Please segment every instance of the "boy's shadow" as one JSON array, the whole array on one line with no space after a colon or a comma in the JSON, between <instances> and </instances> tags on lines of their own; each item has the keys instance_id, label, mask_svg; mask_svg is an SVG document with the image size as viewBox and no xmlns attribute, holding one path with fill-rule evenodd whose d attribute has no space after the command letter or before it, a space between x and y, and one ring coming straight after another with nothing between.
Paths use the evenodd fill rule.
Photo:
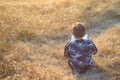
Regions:
<instances>
[{"instance_id":1,"label":"boy's shadow","mask_svg":"<svg viewBox=\"0 0 120 80\"><path fill-rule=\"evenodd\" d=\"M106 78L107 74L103 68L98 65L94 60L93 62L94 64L86 73L82 74L76 74L75 77L76 75L76 80L107 80L107 76Z\"/></svg>"}]
</instances>

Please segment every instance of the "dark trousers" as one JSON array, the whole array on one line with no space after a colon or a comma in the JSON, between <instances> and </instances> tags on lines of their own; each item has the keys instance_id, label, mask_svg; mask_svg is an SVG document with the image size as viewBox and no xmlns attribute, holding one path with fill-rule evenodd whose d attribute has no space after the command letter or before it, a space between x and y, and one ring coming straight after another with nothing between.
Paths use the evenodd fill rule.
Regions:
<instances>
[{"instance_id":1,"label":"dark trousers","mask_svg":"<svg viewBox=\"0 0 120 80\"><path fill-rule=\"evenodd\" d=\"M91 66L87 63L89 62L85 62L81 63L82 62L76 59L70 59L68 63L70 67L73 71L75 73L85 73L87 70L88 72L88 70L90 67Z\"/></svg>"}]
</instances>

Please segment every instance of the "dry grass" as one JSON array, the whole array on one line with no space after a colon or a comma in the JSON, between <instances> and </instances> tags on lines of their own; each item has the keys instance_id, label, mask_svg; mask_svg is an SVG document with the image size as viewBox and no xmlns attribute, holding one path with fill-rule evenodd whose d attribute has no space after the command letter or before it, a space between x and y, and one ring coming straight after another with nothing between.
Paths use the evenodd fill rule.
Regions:
<instances>
[{"instance_id":1,"label":"dry grass","mask_svg":"<svg viewBox=\"0 0 120 80\"><path fill-rule=\"evenodd\" d=\"M41 0L4 0L0 1L0 62L0 77L1 79L10 80L15 80L13 79L22 80L44 80L74 80L74 76L71 74L71 70L69 68L67 64L67 60L63 56L63 48L68 39L68 36L72 33L70 32L72 23L78 21L86 23L88 26L94 22L99 22L101 16L102 18L110 16L114 17L118 17L120 16L118 7L120 3L119 0L100 0L99 2L96 0L83 1L83 0L50 0L45 1ZM106 55L110 52L110 59L112 54L118 55L120 52L118 51L119 45L119 40L120 39L116 38L120 36L115 33L115 30L118 30L120 28L115 28L113 33L111 35L115 34L116 36L113 36L113 38L109 38L112 36L107 36L107 38L105 37L109 33L101 34L102 35L106 35L104 36L99 36L96 40L96 44L97 44L100 51L100 53L96 59L96 62L100 58L108 59ZM99 47L99 43L103 40L100 39L105 39L110 41L108 42ZM110 66L116 62L116 56L109 60L111 65L107 65ZM107 68L107 66L105 65L100 65L104 68ZM112 41L113 39L116 43L111 43ZM109 47L109 45L115 47L117 48L115 48ZM111 70L112 67L109 67L110 69L105 69L107 70ZM104 63L101 60L100 64ZM107 45L108 47L109 48L105 48ZM117 42L114 40L118 40L118 41ZM114 72L117 74L119 73Z\"/></svg>"},{"instance_id":2,"label":"dry grass","mask_svg":"<svg viewBox=\"0 0 120 80\"><path fill-rule=\"evenodd\" d=\"M119 52L120 46L120 25L116 25L115 27L110 29L98 36L95 40L95 42L98 48L99 52L97 56L96 58L95 56L95 60L100 67L102 68L110 75L109 80L118 80L120 77L120 69L119 71L120 63L120 58L119 60L120 54L120 50Z\"/></svg>"}]
</instances>

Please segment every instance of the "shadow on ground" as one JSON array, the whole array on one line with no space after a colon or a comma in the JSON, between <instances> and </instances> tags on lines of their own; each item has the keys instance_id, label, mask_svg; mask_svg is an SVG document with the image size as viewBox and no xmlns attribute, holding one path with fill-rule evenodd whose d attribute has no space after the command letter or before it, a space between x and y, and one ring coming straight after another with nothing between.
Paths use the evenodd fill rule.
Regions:
<instances>
[{"instance_id":1,"label":"shadow on ground","mask_svg":"<svg viewBox=\"0 0 120 80\"><path fill-rule=\"evenodd\" d=\"M92 38L92 37L96 37L101 33L107 30L112 27L114 27L114 25L120 24L120 18L118 17L107 17L102 19L101 19L97 22L94 23L89 26L91 27L87 30L87 34Z\"/></svg>"},{"instance_id":2,"label":"shadow on ground","mask_svg":"<svg viewBox=\"0 0 120 80\"><path fill-rule=\"evenodd\" d=\"M76 80L108 80L108 75L103 68L101 68L98 64L94 62L94 66L90 67L92 68L85 73L83 74L77 74L76 76Z\"/></svg>"}]
</instances>

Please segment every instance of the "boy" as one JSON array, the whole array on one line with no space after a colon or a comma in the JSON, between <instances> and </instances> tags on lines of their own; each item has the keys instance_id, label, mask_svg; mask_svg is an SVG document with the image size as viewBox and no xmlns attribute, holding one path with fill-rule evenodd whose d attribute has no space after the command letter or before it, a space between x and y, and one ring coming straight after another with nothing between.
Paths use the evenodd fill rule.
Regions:
<instances>
[{"instance_id":1,"label":"boy","mask_svg":"<svg viewBox=\"0 0 120 80\"><path fill-rule=\"evenodd\" d=\"M73 27L73 34L75 38L76 39L72 41L67 43L65 46L64 52L64 56L69 57L70 57L69 61L68 63L71 68L72 69L74 73L85 73L90 67L93 63L92 60L92 55L97 53L97 49L95 45L92 41L87 39L83 39L83 38L85 34L85 25L81 23L76 23Z\"/></svg>"}]
</instances>

